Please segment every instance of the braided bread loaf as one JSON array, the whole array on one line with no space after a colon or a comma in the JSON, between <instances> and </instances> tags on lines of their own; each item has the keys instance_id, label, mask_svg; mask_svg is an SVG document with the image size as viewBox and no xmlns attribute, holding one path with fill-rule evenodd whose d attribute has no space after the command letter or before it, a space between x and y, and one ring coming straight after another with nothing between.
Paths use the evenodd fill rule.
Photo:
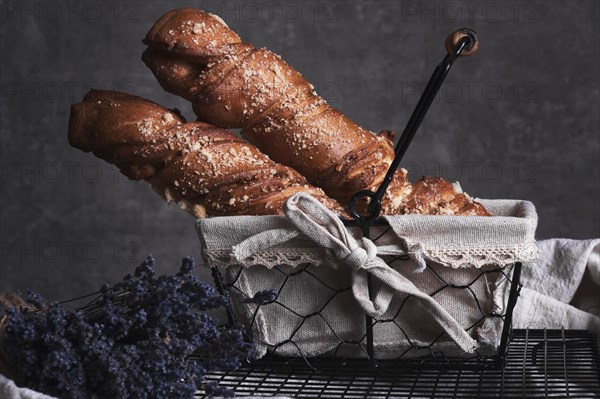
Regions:
<instances>
[{"instance_id":1,"label":"braided bread loaf","mask_svg":"<svg viewBox=\"0 0 600 399\"><path fill-rule=\"evenodd\" d=\"M344 204L348 203L351 196L362 189L375 190L382 181L394 157L392 134L386 132L376 135L362 128L331 107L314 91L314 87L278 56L265 48L256 48L244 42L217 16L195 9L188 8L170 11L158 20L148 33L144 41L148 46L142 57L163 88L192 102L194 111L200 119L225 128L242 128L241 135L277 162L290 166L305 176L310 183L322 188L329 195ZM429 178L418 183L419 199L415 193L410 199L413 189L406 176L406 171L398 171L382 201L382 214L433 213L467 215L489 215L484 208L465 194L456 192L452 185L440 179Z\"/></svg>"},{"instance_id":2,"label":"braided bread loaf","mask_svg":"<svg viewBox=\"0 0 600 399\"><path fill-rule=\"evenodd\" d=\"M117 166L124 175L134 180L146 180L168 202L175 202L183 209L198 217L218 215L249 215L280 214L288 197L299 191L308 192L334 211L344 215L343 209L319 189L309 185L305 178L291 168L275 163L262 153L230 132L203 122L187 122L177 113L143 98L119 92L91 90L84 98L83 102L72 106L69 127L69 142L75 147L87 152L91 151L97 156Z\"/></svg>"}]
</instances>

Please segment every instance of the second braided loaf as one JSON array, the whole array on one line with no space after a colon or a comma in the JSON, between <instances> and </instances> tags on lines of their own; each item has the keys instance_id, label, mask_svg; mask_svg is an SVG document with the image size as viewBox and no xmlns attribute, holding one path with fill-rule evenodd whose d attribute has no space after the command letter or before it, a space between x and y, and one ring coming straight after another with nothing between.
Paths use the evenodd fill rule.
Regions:
<instances>
[{"instance_id":1,"label":"second braided loaf","mask_svg":"<svg viewBox=\"0 0 600 399\"><path fill-rule=\"evenodd\" d=\"M203 122L186 122L179 114L148 100L129 94L111 91L90 90L81 103L72 105L69 127L69 140L72 145L86 152L92 152L97 156L117 166L124 175L134 180L146 180L167 202L173 202L196 217L227 215L250 215L281 214L286 200L293 194L300 191L309 193L338 214L345 215L342 207L324 194L322 190L308 184L305 178L291 168L275 163L254 147L237 137L231 132Z\"/></svg>"}]
</instances>

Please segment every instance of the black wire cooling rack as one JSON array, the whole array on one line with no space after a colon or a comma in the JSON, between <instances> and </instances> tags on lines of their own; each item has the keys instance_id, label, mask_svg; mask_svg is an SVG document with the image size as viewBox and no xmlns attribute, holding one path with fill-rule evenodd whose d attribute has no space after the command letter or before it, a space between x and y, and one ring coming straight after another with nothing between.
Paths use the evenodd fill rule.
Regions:
<instances>
[{"instance_id":1,"label":"black wire cooling rack","mask_svg":"<svg viewBox=\"0 0 600 399\"><path fill-rule=\"evenodd\" d=\"M514 330L504 368L497 370L479 370L418 368L410 369L394 367L393 362L376 368L365 367L365 363L357 360L340 361L335 359L314 360L311 368L300 358L278 358L255 362L235 371L210 373L206 378L234 390L236 396L287 396L297 398L490 398L600 398L600 361L595 336L587 331L563 330Z\"/></svg>"}]
</instances>

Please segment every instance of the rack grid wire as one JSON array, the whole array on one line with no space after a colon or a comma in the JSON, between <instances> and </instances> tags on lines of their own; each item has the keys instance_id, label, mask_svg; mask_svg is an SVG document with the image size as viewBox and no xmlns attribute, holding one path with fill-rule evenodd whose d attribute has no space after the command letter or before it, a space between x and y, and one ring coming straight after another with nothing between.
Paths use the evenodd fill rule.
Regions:
<instances>
[{"instance_id":1,"label":"rack grid wire","mask_svg":"<svg viewBox=\"0 0 600 399\"><path fill-rule=\"evenodd\" d=\"M296 398L445 398L600 398L600 365L596 337L590 332L574 330L514 330L503 368L497 370L489 369L472 370L463 369L406 368L406 362L388 361L376 367L366 367L363 360L313 359L310 365L300 358L273 358L255 361L235 371L210 373L207 378L233 390L237 396L288 396Z\"/></svg>"}]
</instances>

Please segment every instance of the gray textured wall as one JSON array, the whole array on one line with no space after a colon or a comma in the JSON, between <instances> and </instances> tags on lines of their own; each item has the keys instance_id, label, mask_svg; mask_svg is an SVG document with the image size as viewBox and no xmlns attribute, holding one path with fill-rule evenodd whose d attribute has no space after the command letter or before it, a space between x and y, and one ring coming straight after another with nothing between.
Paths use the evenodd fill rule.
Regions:
<instances>
[{"instance_id":1,"label":"gray textured wall","mask_svg":"<svg viewBox=\"0 0 600 399\"><path fill-rule=\"evenodd\" d=\"M58 299L89 292L105 281L115 281L148 253L156 255L161 271L173 271L182 255L200 255L192 217L167 205L143 183L125 181L114 167L70 147L66 136L70 103L79 101L90 87L128 91L183 110L188 117L193 116L187 103L162 91L140 59L143 36L155 20L171 7L195 6L219 13L246 41L273 49L312 81L323 96L357 122L374 131L403 128L428 77L444 53L443 42L448 33L461 26L475 27L481 37L481 52L456 64L408 153L405 164L414 177L427 173L460 180L466 191L483 198L524 198L536 203L540 218L538 238L600 236L599 115L599 3L592 1L513 2L513 1L426 1L311 1L187 2L153 1L105 2L95 1L1 2L1 204L1 228L0 291L30 286Z\"/></svg>"}]
</instances>

